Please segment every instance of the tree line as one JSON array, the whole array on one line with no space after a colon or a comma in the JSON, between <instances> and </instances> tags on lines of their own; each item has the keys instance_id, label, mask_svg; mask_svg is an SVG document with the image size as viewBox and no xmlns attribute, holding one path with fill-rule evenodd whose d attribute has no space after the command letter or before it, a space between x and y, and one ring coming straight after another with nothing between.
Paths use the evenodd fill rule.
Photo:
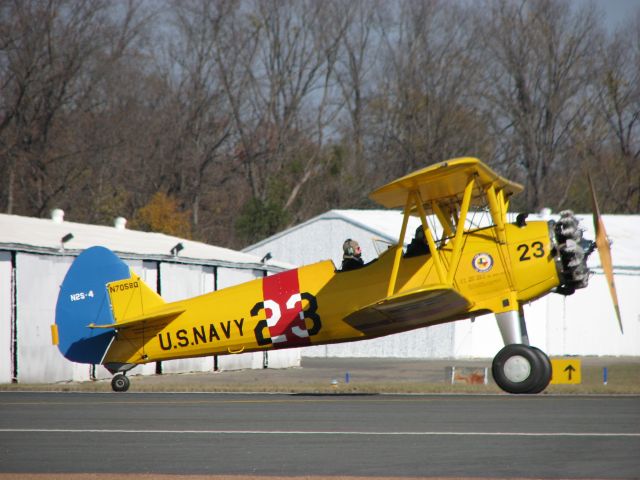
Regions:
<instances>
[{"instance_id":1,"label":"tree line","mask_svg":"<svg viewBox=\"0 0 640 480\"><path fill-rule=\"evenodd\" d=\"M459 156L478 156L500 173L525 185L525 192L513 200L513 209L534 211L541 208L591 210L585 172L592 171L605 213L639 213L640 205L640 9L618 26L606 25L601 4L555 0L487 0L481 1L397 0L169 0L162 2L91 0L0 0L0 212L45 217L53 207L64 208L68 220L109 225L117 215L127 217L132 228L163 231L237 249L332 208L371 208L367 193L389 180L432 163Z\"/></svg>"}]
</instances>

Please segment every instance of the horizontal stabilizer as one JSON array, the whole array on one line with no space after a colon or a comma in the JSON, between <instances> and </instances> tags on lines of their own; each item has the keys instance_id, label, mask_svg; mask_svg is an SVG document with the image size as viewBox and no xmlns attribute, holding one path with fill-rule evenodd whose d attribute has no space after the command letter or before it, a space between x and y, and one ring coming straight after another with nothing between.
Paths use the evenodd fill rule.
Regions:
<instances>
[{"instance_id":1,"label":"horizontal stabilizer","mask_svg":"<svg viewBox=\"0 0 640 480\"><path fill-rule=\"evenodd\" d=\"M118 328L116 329L128 328L145 322L159 320L166 318L173 318L179 315L185 311L185 307L168 306L164 307L161 307L155 310L151 310L147 313L123 320L119 321L114 324L105 324L101 325L93 324L88 324L88 328L99 329Z\"/></svg>"},{"instance_id":2,"label":"horizontal stabilizer","mask_svg":"<svg viewBox=\"0 0 640 480\"><path fill-rule=\"evenodd\" d=\"M466 312L472 306L471 302L450 287L443 285L439 285L426 288L421 288L399 293L367 306L347 316L344 320L351 326L370 336L376 336L438 323L442 319Z\"/></svg>"}]
</instances>

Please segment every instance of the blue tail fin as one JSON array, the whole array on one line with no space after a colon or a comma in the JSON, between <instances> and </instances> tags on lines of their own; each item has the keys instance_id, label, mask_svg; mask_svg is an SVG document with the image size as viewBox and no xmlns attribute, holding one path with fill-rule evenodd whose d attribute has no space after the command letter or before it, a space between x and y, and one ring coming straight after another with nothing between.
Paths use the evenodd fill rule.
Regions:
<instances>
[{"instance_id":1,"label":"blue tail fin","mask_svg":"<svg viewBox=\"0 0 640 480\"><path fill-rule=\"evenodd\" d=\"M110 328L106 331L89 328L88 324L115 324L108 297L106 283L131 277L130 269L121 259L108 249L103 247L91 247L80 254L73 263L66 275L58 296L56 311L56 324L59 350L68 359L75 362L96 364L100 363L115 333Z\"/></svg>"}]
</instances>

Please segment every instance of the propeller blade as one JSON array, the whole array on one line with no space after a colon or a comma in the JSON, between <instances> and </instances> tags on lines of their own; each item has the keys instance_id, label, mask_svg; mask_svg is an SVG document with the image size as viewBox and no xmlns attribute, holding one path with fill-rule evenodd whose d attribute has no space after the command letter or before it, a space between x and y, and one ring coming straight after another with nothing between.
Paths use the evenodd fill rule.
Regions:
<instances>
[{"instance_id":1,"label":"propeller blade","mask_svg":"<svg viewBox=\"0 0 640 480\"><path fill-rule=\"evenodd\" d=\"M593 211L593 218L596 235L595 241L602 267L606 277L614 308L620 329L621 333L624 333L623 328L616 289L614 280L610 244L606 234L605 227L601 217L599 208L591 175L587 173L590 186Z\"/></svg>"}]
</instances>

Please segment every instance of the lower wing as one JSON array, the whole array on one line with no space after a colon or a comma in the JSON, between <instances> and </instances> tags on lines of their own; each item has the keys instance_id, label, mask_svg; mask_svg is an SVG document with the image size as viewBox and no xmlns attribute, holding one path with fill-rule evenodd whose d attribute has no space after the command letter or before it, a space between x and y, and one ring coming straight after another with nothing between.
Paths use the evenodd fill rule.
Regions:
<instances>
[{"instance_id":1,"label":"lower wing","mask_svg":"<svg viewBox=\"0 0 640 480\"><path fill-rule=\"evenodd\" d=\"M391 296L362 308L348 315L345 319L346 323L367 335L373 337L439 323L449 318L454 319L460 318L472 305L470 301L451 288L444 285L438 285L427 288L421 288L401 293Z\"/></svg>"}]
</instances>

